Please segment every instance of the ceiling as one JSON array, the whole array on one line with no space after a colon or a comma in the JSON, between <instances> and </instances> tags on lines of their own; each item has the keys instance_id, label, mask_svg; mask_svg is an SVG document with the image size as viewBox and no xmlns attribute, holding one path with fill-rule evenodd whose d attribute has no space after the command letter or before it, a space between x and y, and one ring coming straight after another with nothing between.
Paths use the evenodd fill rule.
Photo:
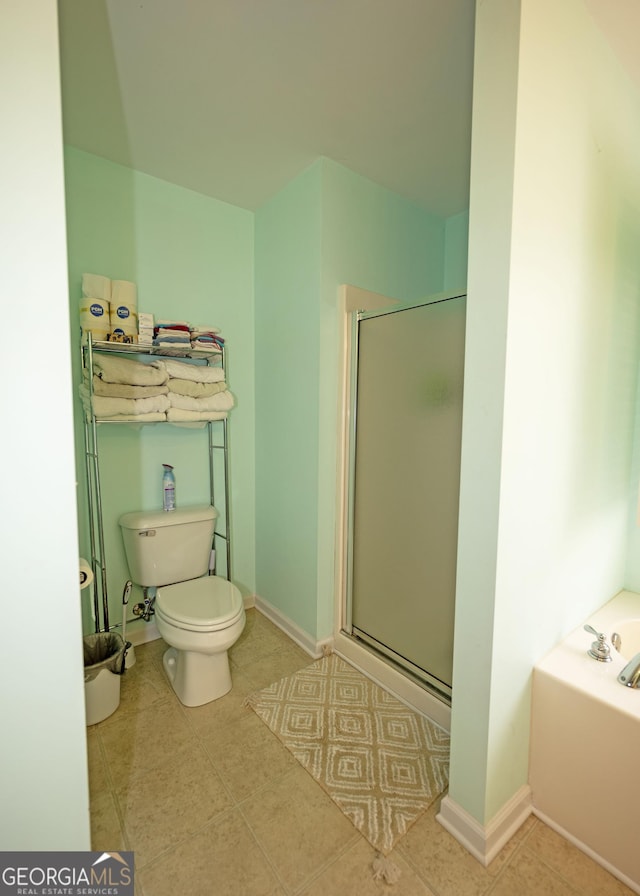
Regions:
<instances>
[{"instance_id":1,"label":"ceiling","mask_svg":"<svg viewBox=\"0 0 640 896\"><path fill-rule=\"evenodd\" d=\"M65 142L86 151L240 207L255 210L319 157L327 156L443 218L468 208L475 0L59 0L62 84ZM605 32L623 64L640 85L640 60L636 38L640 30L639 0L583 0L600 28Z\"/></svg>"},{"instance_id":2,"label":"ceiling","mask_svg":"<svg viewBox=\"0 0 640 896\"><path fill-rule=\"evenodd\" d=\"M59 0L65 142L76 147L243 208L256 209L316 159L325 156L443 217L468 208L474 0Z\"/></svg>"}]
</instances>

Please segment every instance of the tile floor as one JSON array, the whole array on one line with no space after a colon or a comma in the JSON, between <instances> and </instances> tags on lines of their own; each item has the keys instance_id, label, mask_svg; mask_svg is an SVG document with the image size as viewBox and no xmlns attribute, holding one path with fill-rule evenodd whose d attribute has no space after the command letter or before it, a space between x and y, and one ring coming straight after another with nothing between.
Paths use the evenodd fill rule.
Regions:
<instances>
[{"instance_id":1,"label":"tile floor","mask_svg":"<svg viewBox=\"0 0 640 896\"><path fill-rule=\"evenodd\" d=\"M161 663L164 642L155 641L136 648L136 662L122 678L120 707L111 717L88 729L93 850L134 850L137 896L303 896L373 896L384 891L399 896L618 896L632 892L532 815L486 870L435 821L436 805L414 824L390 856L403 874L393 887L372 878L374 850L243 701L246 695L308 664L312 659L256 610L248 610L246 630L231 652L233 689L226 697L200 708L182 707L166 682Z\"/></svg>"}]
</instances>

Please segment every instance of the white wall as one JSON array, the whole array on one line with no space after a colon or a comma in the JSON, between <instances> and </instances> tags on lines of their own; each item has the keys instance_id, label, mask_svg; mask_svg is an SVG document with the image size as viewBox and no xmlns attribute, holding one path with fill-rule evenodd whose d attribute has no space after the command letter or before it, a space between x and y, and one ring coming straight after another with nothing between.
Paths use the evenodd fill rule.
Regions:
<instances>
[{"instance_id":1,"label":"white wall","mask_svg":"<svg viewBox=\"0 0 640 896\"><path fill-rule=\"evenodd\" d=\"M0 4L0 114L4 137L0 144L0 189L3 213L0 219L1 263L6 332L0 357L4 428L0 451L3 520L0 544L0 586L3 596L3 672L0 678L0 705L2 709L2 740L0 770L0 841L4 850L84 850L90 847L82 647L78 568L69 345L62 146L56 6L55 0L35 0L26 4Z\"/></svg>"},{"instance_id":2,"label":"white wall","mask_svg":"<svg viewBox=\"0 0 640 896\"><path fill-rule=\"evenodd\" d=\"M467 358L459 552L450 797L483 825L527 782L531 668L540 656L623 586L638 348L640 265L637 236L640 217L640 126L637 95L580 0L520 0L487 0L477 8L476 58L471 187Z\"/></svg>"}]
</instances>

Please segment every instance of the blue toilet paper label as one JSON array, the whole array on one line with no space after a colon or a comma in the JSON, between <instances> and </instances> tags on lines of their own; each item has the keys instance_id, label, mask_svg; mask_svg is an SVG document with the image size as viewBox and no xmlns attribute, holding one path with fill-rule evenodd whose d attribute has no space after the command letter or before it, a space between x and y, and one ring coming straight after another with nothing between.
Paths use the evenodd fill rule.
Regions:
<instances>
[{"instance_id":1,"label":"blue toilet paper label","mask_svg":"<svg viewBox=\"0 0 640 896\"><path fill-rule=\"evenodd\" d=\"M90 304L90 313L95 317L100 317L104 315L104 308L100 305L96 303Z\"/></svg>"},{"instance_id":2,"label":"blue toilet paper label","mask_svg":"<svg viewBox=\"0 0 640 896\"><path fill-rule=\"evenodd\" d=\"M130 317L130 309L125 306L118 306L116 313L119 318L125 320Z\"/></svg>"}]
</instances>

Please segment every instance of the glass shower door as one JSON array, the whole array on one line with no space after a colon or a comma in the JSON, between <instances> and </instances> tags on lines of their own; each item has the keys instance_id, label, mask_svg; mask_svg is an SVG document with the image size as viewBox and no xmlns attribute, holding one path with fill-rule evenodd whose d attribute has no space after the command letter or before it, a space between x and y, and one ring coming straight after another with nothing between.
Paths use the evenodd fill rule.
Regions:
<instances>
[{"instance_id":1,"label":"glass shower door","mask_svg":"<svg viewBox=\"0 0 640 896\"><path fill-rule=\"evenodd\" d=\"M347 610L349 632L413 674L446 700L451 694L462 409L466 296L356 315L351 406L356 411L351 439L349 548Z\"/></svg>"}]
</instances>

